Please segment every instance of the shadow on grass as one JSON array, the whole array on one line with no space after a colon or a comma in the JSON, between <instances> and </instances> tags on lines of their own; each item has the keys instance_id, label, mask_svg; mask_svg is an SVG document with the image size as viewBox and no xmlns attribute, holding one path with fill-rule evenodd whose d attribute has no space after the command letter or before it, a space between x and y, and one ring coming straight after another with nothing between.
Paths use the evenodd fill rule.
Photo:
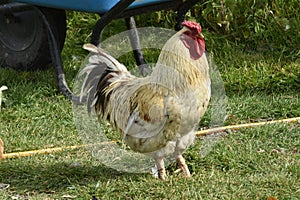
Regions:
<instances>
[{"instance_id":1,"label":"shadow on grass","mask_svg":"<svg viewBox=\"0 0 300 200\"><path fill-rule=\"evenodd\" d=\"M63 191L73 186L84 186L93 185L96 187L97 182L105 183L112 179L130 179L134 181L138 181L142 174L132 174L123 172L119 172L115 170L99 164L100 165L91 164L90 161L82 161L78 162L74 161L60 161L57 156L54 161L45 156L44 159L32 157L33 158L25 158L10 160L6 160L0 163L0 183L8 184L10 185L9 190L17 192L37 192L52 193L53 191L58 192Z\"/></svg>"}]
</instances>

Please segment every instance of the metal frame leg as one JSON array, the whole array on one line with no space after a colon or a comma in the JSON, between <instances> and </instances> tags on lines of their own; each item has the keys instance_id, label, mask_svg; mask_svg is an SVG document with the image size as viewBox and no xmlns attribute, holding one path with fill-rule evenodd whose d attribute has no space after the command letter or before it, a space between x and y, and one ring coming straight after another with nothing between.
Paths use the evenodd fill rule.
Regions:
<instances>
[{"instance_id":1,"label":"metal frame leg","mask_svg":"<svg viewBox=\"0 0 300 200\"><path fill-rule=\"evenodd\" d=\"M136 25L134 18L135 17L128 17L130 18L125 18L127 28L129 31L129 36L131 44L133 51L134 57L135 59L141 74L143 76L149 75L149 74L151 70L147 64L144 57L141 46L140 41L139 35L137 30Z\"/></svg>"},{"instance_id":2,"label":"metal frame leg","mask_svg":"<svg viewBox=\"0 0 300 200\"><path fill-rule=\"evenodd\" d=\"M58 86L63 95L74 102L79 102L79 97L75 96L69 88L66 81L65 76L64 70L63 68L62 61L59 49L57 44L58 44L52 30L50 25L46 17L43 13L42 11L35 7L33 7L39 14L43 20L48 32L48 37L50 52L51 56L52 64L53 65L57 81Z\"/></svg>"},{"instance_id":3,"label":"metal frame leg","mask_svg":"<svg viewBox=\"0 0 300 200\"><path fill-rule=\"evenodd\" d=\"M91 43L97 46L98 45L100 41L100 37L101 33L105 26L109 24L112 20L116 18L124 12L124 10L135 0L120 0L111 10L103 15L97 22L94 27L91 37Z\"/></svg>"}]
</instances>

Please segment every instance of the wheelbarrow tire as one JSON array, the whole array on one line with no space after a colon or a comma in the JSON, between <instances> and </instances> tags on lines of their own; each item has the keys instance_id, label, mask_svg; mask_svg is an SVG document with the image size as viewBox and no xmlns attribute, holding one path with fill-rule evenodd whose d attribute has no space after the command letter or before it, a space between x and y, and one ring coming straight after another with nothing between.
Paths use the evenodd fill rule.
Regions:
<instances>
[{"instance_id":1,"label":"wheelbarrow tire","mask_svg":"<svg viewBox=\"0 0 300 200\"><path fill-rule=\"evenodd\" d=\"M47 70L51 65L51 59L48 38L48 32L44 22L36 9L16 13L12 13L12 16L0 15L0 24L3 28L0 27L0 66L11 68L22 71L29 70L29 71L40 70ZM65 11L51 8L37 7L45 16L56 39L57 45L60 51L63 49L66 33L66 18Z\"/></svg>"}]
</instances>

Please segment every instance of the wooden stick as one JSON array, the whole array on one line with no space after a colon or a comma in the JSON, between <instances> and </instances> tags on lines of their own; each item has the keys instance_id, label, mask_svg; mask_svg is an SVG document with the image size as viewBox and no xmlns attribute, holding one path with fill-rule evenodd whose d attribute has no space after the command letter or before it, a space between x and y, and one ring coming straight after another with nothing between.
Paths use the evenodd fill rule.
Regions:
<instances>
[{"instance_id":1,"label":"wooden stick","mask_svg":"<svg viewBox=\"0 0 300 200\"><path fill-rule=\"evenodd\" d=\"M198 131L196 132L196 136L198 136L198 137L207 135L212 134L219 132L223 132L229 130L238 130L242 128L248 128L260 126L273 124L280 123L287 123L300 122L300 117L294 117L296 118L291 118L279 120L275 120L263 122L251 123L244 124L232 125L222 127L218 127L204 130Z\"/></svg>"},{"instance_id":2,"label":"wooden stick","mask_svg":"<svg viewBox=\"0 0 300 200\"><path fill-rule=\"evenodd\" d=\"M279 120L274 120L265 122L251 123L245 124L233 125L208 129L199 131L196 132L196 136L200 137L219 132L223 132L229 130L238 130L242 128L248 128L266 125L278 123L287 123L300 122L300 117L294 117L296 118L291 118ZM49 154L62 151L65 150L71 150L79 148L93 146L97 145L101 145L113 143L117 143L114 141L110 141L112 142L105 142L93 144L86 144L70 146L62 147L51 148L36 150L21 152L2 154L2 159L16 158L32 156L36 155Z\"/></svg>"},{"instance_id":3,"label":"wooden stick","mask_svg":"<svg viewBox=\"0 0 300 200\"><path fill-rule=\"evenodd\" d=\"M69 146L62 147L48 148L44 149L27 151L21 152L16 152L4 154L2 155L2 159L16 158L33 156L37 155L50 154L63 151L66 150L71 150L79 148L88 147L98 145L110 144L116 143L112 141L110 142L104 142L93 144L85 144Z\"/></svg>"}]
</instances>

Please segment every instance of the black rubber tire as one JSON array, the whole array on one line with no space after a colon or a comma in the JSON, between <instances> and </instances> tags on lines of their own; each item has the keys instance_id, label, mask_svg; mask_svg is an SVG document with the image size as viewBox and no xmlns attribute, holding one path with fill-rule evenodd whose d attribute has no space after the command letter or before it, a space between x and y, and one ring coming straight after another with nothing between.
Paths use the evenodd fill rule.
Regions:
<instances>
[{"instance_id":1,"label":"black rubber tire","mask_svg":"<svg viewBox=\"0 0 300 200\"><path fill-rule=\"evenodd\" d=\"M66 15L64 10L40 7L35 7L36 9L14 13L10 16L6 15L0 13L0 67L5 67L12 68L16 70L43 70L48 69L51 65L51 59L48 40L48 35L46 27L42 19L39 15L37 9L41 10L45 15L56 38L58 47L61 51L64 45L66 34Z\"/></svg>"}]
</instances>

